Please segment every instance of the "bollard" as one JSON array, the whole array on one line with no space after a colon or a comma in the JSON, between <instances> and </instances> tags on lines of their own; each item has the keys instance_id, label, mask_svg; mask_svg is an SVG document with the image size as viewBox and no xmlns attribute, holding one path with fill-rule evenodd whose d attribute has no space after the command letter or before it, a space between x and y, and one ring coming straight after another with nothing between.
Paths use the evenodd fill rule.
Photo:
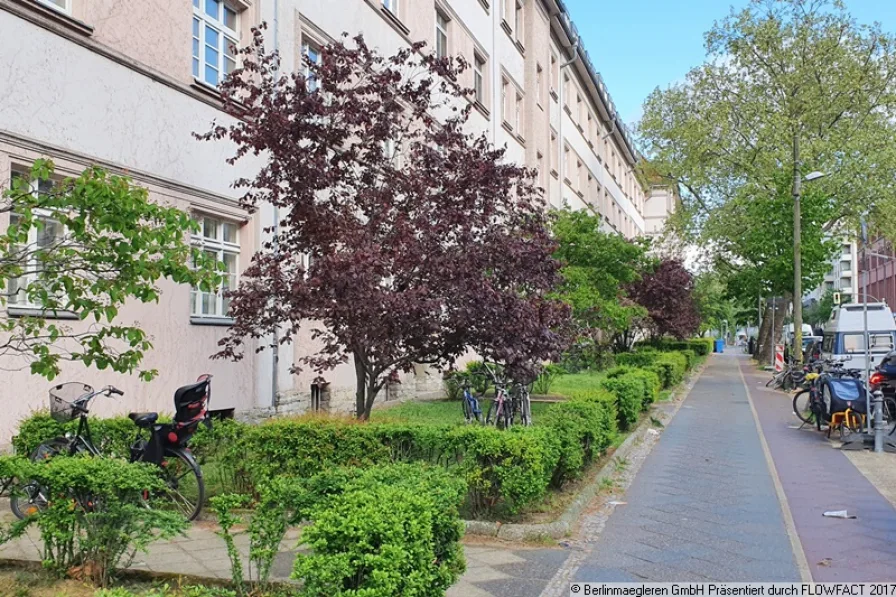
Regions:
<instances>
[{"instance_id":1,"label":"bollard","mask_svg":"<svg viewBox=\"0 0 896 597\"><path fill-rule=\"evenodd\" d=\"M874 416L874 453L882 453L884 450L884 434L883 411L883 392L879 389L873 392Z\"/></svg>"}]
</instances>

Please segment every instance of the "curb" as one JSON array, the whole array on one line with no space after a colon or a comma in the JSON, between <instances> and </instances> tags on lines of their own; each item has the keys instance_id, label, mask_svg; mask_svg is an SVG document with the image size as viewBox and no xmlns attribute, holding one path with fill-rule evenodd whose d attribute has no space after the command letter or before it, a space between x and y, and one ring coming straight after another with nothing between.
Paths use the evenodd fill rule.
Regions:
<instances>
[{"instance_id":1,"label":"curb","mask_svg":"<svg viewBox=\"0 0 896 597\"><path fill-rule=\"evenodd\" d=\"M570 534L584 511L600 491L601 481L614 475L616 470L615 459L619 457L626 458L636 445L640 444L651 429L651 418L660 408L658 404L654 404L634 429L587 485L583 487L563 513L554 522L533 524L519 523L506 523L488 521L468 520L464 521L466 534L487 537L516 542L544 539L562 539ZM665 402L678 401L675 407L670 413L670 420L678 411L708 362L708 357L699 367L689 372L687 380L674 390L671 399ZM681 401L676 399L683 394ZM660 434L664 431L658 430Z\"/></svg>"}]
</instances>

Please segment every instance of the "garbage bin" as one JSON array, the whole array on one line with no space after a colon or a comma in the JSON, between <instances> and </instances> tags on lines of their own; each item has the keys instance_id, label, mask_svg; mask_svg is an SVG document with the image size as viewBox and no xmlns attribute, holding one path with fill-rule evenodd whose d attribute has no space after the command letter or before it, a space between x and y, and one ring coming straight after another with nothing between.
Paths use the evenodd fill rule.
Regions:
<instances>
[{"instance_id":1,"label":"garbage bin","mask_svg":"<svg viewBox=\"0 0 896 597\"><path fill-rule=\"evenodd\" d=\"M724 351L724 340L722 339L716 339L715 342L714 352L719 353L723 353Z\"/></svg>"}]
</instances>

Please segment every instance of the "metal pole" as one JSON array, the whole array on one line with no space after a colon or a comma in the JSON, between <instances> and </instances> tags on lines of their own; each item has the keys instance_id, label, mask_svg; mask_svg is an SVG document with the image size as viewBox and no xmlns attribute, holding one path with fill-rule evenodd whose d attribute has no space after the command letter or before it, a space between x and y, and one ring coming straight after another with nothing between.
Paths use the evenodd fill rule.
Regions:
<instances>
[{"instance_id":1,"label":"metal pole","mask_svg":"<svg viewBox=\"0 0 896 597\"><path fill-rule=\"evenodd\" d=\"M772 297L772 306L771 311L772 315L770 331L769 336L770 343L772 344L771 359L771 363L774 368L775 362L776 345L775 332L775 318L777 306L776 299Z\"/></svg>"},{"instance_id":2,"label":"metal pole","mask_svg":"<svg viewBox=\"0 0 896 597\"><path fill-rule=\"evenodd\" d=\"M802 176L800 168L799 133L795 131L793 137L793 156L794 162L793 166L794 230L794 276L793 313L794 335L792 356L797 364L802 362L802 299L801 276L801 209L800 200Z\"/></svg>"}]
</instances>

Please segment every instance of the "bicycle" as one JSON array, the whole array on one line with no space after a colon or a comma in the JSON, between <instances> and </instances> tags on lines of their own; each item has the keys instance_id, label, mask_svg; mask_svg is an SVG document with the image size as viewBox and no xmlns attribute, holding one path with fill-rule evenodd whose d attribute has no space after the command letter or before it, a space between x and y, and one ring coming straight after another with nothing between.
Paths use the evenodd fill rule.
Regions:
<instances>
[{"instance_id":1,"label":"bicycle","mask_svg":"<svg viewBox=\"0 0 896 597\"><path fill-rule=\"evenodd\" d=\"M158 412L130 413L129 417L137 428L137 434L130 451L130 461L156 463L165 482L166 490L160 495L143 495L146 504L165 502L191 522L199 516L204 502L205 490L202 471L186 444L201 422L211 426L207 411L210 394L211 375L202 375L197 383L179 388L175 394L175 418L171 424L157 424ZM102 457L102 452L93 441L88 418L90 401L97 396L123 395L122 391L110 385L95 391L88 385L74 382L56 385L50 390L50 415L59 422L66 423L77 417L79 421L77 431L41 444L29 456L35 462L62 455L72 456L79 455ZM26 480L10 498L10 505L14 514L21 519L47 509L47 490L36 482Z\"/></svg>"},{"instance_id":2,"label":"bicycle","mask_svg":"<svg viewBox=\"0 0 896 597\"><path fill-rule=\"evenodd\" d=\"M502 379L498 379L494 372L486 365L485 368L490 374L495 387L495 396L489 408L486 418L486 425L494 425L500 429L507 429L513 424L513 408L512 399L509 395L507 389L508 382Z\"/></svg>"},{"instance_id":3,"label":"bicycle","mask_svg":"<svg viewBox=\"0 0 896 597\"><path fill-rule=\"evenodd\" d=\"M511 420L513 423L517 414L519 414L521 424L525 426L532 425L530 392L528 384L518 382L513 385L511 393L512 406L511 413Z\"/></svg>"},{"instance_id":4,"label":"bicycle","mask_svg":"<svg viewBox=\"0 0 896 597\"><path fill-rule=\"evenodd\" d=\"M478 399L472 394L472 383L468 380L464 380L462 406L466 423L471 423L474 421L481 423L482 421L482 413Z\"/></svg>"}]
</instances>

